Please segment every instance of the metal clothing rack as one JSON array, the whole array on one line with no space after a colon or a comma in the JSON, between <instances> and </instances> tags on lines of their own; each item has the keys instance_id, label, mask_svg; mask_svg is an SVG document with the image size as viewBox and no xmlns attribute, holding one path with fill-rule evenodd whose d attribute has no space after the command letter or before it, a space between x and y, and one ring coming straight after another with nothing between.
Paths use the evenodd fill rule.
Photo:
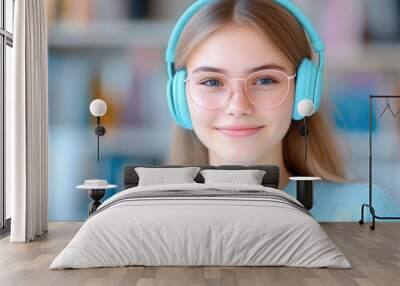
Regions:
<instances>
[{"instance_id":1,"label":"metal clothing rack","mask_svg":"<svg viewBox=\"0 0 400 286\"><path fill-rule=\"evenodd\" d=\"M364 207L368 207L372 216L372 225L370 225L370 229L373 230L375 229L375 219L382 219L380 220L390 219L395 220L400 219L400 217L386 217L377 215L373 206L372 195L372 103L373 99L379 99L386 98L387 103L386 103L385 107L381 113L379 118L385 113L388 108L394 118L396 118L400 112L400 111L394 113L391 107L390 108L389 98L400 98L400 95L370 95L369 98L369 204L362 204L361 211L361 219L359 220L359 224L363 225L364 221Z\"/></svg>"}]
</instances>

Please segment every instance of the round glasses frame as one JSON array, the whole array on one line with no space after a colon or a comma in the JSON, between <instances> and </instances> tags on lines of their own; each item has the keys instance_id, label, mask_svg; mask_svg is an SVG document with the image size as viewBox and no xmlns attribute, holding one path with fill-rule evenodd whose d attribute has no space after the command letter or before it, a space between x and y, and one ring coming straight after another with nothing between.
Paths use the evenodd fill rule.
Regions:
<instances>
[{"instance_id":1,"label":"round glasses frame","mask_svg":"<svg viewBox=\"0 0 400 286\"><path fill-rule=\"evenodd\" d=\"M234 80L238 81L244 81L245 87L247 87L247 84L248 80L256 75L266 71L270 71L279 73L283 75L287 78L287 89L285 93L285 96L283 96L280 102L271 106L267 107L261 107L255 104L251 99L247 93L247 88L244 89L247 100L257 108L264 109L269 109L274 108L282 104L286 98L288 94L290 87L290 80L294 79L296 77L296 73L292 75L289 75L284 72L280 70L272 69L266 69L264 70L258 71L249 75L247 78L234 78L229 80L229 78L221 74L218 74L221 76L225 78L229 84L229 96L226 100L222 106L215 108L209 109L211 108L206 108L197 104L195 100L193 99L191 95L189 85L186 83L190 82L192 75L188 75L186 79L184 81L186 84L186 88L190 91L186 91L189 93L189 96L194 104L200 108L206 110L216 110L224 108L232 97L232 83Z\"/></svg>"}]
</instances>

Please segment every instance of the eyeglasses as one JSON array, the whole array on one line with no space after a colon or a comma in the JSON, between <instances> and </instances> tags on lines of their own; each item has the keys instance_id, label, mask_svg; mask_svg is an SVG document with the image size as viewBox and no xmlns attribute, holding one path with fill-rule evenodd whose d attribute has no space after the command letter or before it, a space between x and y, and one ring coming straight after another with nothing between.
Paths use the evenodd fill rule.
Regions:
<instances>
[{"instance_id":1,"label":"eyeglasses","mask_svg":"<svg viewBox=\"0 0 400 286\"><path fill-rule=\"evenodd\" d=\"M185 81L187 85L188 93L193 102L199 107L208 110L215 110L224 107L232 96L232 85L234 81L244 81L244 89L247 99L255 106L259 108L273 108L279 105L284 101L288 94L290 80L295 78L296 74L289 76L284 71L269 69L265 69L251 74L245 79L237 78L231 79L219 73L211 72L202 72L190 74Z\"/></svg>"}]
</instances>

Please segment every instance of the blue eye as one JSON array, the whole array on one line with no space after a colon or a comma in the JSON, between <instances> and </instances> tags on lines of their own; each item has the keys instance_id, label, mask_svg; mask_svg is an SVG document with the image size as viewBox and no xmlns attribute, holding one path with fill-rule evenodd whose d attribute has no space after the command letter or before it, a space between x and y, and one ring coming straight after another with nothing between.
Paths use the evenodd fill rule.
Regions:
<instances>
[{"instance_id":1,"label":"blue eye","mask_svg":"<svg viewBox=\"0 0 400 286\"><path fill-rule=\"evenodd\" d=\"M210 79L210 80L203 81L202 84L205 84L207 86L212 86L210 87L215 86L219 86L217 85L221 83L219 81L214 79Z\"/></svg>"},{"instance_id":2,"label":"blue eye","mask_svg":"<svg viewBox=\"0 0 400 286\"><path fill-rule=\"evenodd\" d=\"M258 80L257 81L257 85L260 81L262 85L263 84L269 85L275 83L276 83L276 81L270 78L262 78Z\"/></svg>"}]
</instances>

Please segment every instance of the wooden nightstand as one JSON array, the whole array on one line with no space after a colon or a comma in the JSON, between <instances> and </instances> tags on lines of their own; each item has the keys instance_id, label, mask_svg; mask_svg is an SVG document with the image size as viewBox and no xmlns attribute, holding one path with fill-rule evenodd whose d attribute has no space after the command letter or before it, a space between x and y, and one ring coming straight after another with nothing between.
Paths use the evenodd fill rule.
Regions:
<instances>
[{"instance_id":1,"label":"wooden nightstand","mask_svg":"<svg viewBox=\"0 0 400 286\"><path fill-rule=\"evenodd\" d=\"M83 185L79 185L75 188L80 189L86 189L88 192L89 197L94 201L88 206L88 215L90 216L101 204L100 200L104 197L106 190L109 189L117 188L119 186L115 185L112 185L108 184L106 180L85 180L85 182Z\"/></svg>"}]
</instances>

